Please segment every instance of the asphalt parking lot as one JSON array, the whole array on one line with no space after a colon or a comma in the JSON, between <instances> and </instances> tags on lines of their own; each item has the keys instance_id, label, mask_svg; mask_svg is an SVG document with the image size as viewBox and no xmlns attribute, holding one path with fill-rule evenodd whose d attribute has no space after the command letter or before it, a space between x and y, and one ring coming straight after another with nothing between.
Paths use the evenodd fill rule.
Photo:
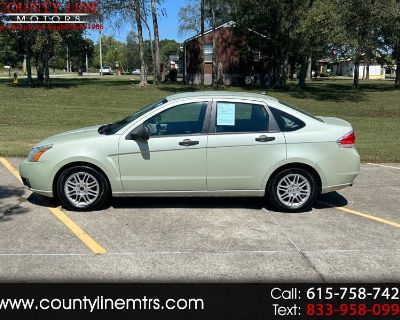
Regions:
<instances>
[{"instance_id":1,"label":"asphalt parking lot","mask_svg":"<svg viewBox=\"0 0 400 320\"><path fill-rule=\"evenodd\" d=\"M360 175L352 188L322 196L311 212L291 214L271 211L266 209L262 200L254 198L233 199L195 198L136 198L114 200L108 209L96 212L70 212L58 209L56 204L26 190L8 168L0 162L0 281L78 281L130 281L134 282L175 281L185 282L194 281L208 282L217 281L253 282L266 281L372 281L377 282L400 281L400 164L385 164L381 166L363 163ZM14 168L18 167L19 159L6 159Z\"/></svg>"}]
</instances>

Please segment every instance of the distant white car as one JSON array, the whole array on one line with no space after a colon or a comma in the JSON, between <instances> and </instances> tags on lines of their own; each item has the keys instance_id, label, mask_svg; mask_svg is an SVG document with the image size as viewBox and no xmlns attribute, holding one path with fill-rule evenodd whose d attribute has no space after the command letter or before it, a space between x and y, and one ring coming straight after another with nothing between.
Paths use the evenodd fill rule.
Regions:
<instances>
[{"instance_id":1,"label":"distant white car","mask_svg":"<svg viewBox=\"0 0 400 320\"><path fill-rule=\"evenodd\" d=\"M111 67L109 66L104 66L102 67L104 68L100 69L99 70L100 75L113 75L113 72Z\"/></svg>"},{"instance_id":2,"label":"distant white car","mask_svg":"<svg viewBox=\"0 0 400 320\"><path fill-rule=\"evenodd\" d=\"M141 71L140 69L135 69L132 71L132 75L140 75Z\"/></svg>"}]
</instances>

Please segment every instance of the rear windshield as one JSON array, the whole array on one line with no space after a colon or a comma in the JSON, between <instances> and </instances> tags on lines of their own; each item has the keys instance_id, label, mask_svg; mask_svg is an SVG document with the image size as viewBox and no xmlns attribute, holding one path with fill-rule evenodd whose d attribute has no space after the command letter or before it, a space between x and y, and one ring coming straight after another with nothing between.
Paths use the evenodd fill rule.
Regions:
<instances>
[{"instance_id":1,"label":"rear windshield","mask_svg":"<svg viewBox=\"0 0 400 320\"><path fill-rule=\"evenodd\" d=\"M321 122L323 122L323 120L307 112L302 109L279 100L279 103L283 105L293 109L299 112L312 118Z\"/></svg>"}]
</instances>

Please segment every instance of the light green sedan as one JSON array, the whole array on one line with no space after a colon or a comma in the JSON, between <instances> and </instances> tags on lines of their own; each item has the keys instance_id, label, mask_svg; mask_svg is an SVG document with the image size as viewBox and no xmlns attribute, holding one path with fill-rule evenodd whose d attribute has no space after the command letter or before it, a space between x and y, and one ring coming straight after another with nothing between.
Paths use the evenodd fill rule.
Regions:
<instances>
[{"instance_id":1,"label":"light green sedan","mask_svg":"<svg viewBox=\"0 0 400 320\"><path fill-rule=\"evenodd\" d=\"M101 208L109 197L154 196L245 196L266 197L275 208L282 211L301 211L310 209L318 194L341 189L351 185L359 172L360 159L354 145L355 137L352 127L348 122L337 118L316 117L269 96L246 93L208 91L173 95L152 104L118 122L65 132L43 140L31 149L27 159L20 163L20 174L25 185L34 192L51 197L57 197L65 208L72 210L92 210Z\"/></svg>"}]
</instances>

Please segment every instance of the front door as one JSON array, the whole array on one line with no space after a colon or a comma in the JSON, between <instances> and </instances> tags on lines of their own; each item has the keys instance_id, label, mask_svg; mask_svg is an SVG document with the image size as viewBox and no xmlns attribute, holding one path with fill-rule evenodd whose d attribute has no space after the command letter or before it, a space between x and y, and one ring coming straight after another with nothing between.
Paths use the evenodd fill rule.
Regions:
<instances>
[{"instance_id":1,"label":"front door","mask_svg":"<svg viewBox=\"0 0 400 320\"><path fill-rule=\"evenodd\" d=\"M169 108L146 120L143 124L148 131L150 136L149 141L127 140L123 135L120 140L119 151L119 161L121 178L125 193L168 191L206 191L206 155L207 137L204 126L208 105L207 101L202 102L194 102L182 104Z\"/></svg>"},{"instance_id":2,"label":"front door","mask_svg":"<svg viewBox=\"0 0 400 320\"><path fill-rule=\"evenodd\" d=\"M265 176L271 167L286 158L286 150L285 137L277 128L275 121L266 106L258 102L231 100L214 101L212 116L213 120L210 129L207 152L207 186L209 191L224 190L260 190Z\"/></svg>"}]
</instances>

